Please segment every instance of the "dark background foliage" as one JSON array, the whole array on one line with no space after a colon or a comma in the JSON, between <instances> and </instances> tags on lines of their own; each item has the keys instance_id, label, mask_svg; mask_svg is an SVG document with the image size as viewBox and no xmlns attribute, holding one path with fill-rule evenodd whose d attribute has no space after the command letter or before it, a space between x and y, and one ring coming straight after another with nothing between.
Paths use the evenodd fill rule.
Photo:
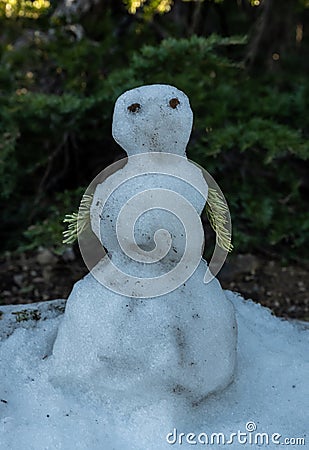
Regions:
<instances>
[{"instance_id":1,"label":"dark background foliage","mask_svg":"<svg viewBox=\"0 0 309 450\"><path fill-rule=\"evenodd\" d=\"M233 220L234 244L238 252L262 252L276 255L283 261L305 261L309 234L307 161L309 153L307 112L308 96L308 1L285 0L186 1L154 0L147 1L91 0L70 2L62 1L0 0L0 162L1 252L48 247L59 253L65 251L62 244L63 216L77 209L83 190L102 169L125 154L113 140L111 134L111 120L114 101L125 90L142 84L161 83L173 84L189 95L195 119L187 156L206 168L214 177L222 189L229 203Z\"/></svg>"}]
</instances>

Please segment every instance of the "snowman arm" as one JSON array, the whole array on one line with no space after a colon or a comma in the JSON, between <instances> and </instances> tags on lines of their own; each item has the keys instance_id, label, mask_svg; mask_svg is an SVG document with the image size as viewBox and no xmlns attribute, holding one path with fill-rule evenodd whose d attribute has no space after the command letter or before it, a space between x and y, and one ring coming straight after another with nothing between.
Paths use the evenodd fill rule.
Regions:
<instances>
[{"instance_id":1,"label":"snowman arm","mask_svg":"<svg viewBox=\"0 0 309 450\"><path fill-rule=\"evenodd\" d=\"M78 211L71 214L66 214L63 220L64 223L68 223L67 229L63 233L63 244L73 244L80 234L89 226L90 222L90 208L93 201L93 195L83 194Z\"/></svg>"},{"instance_id":2,"label":"snowman arm","mask_svg":"<svg viewBox=\"0 0 309 450\"><path fill-rule=\"evenodd\" d=\"M228 213L229 215L228 207L221 194L215 189L209 187L208 192L208 196L206 206L206 213L211 226L216 234L216 242L224 251L231 252L233 248L231 241L231 233L228 227Z\"/></svg>"}]
</instances>

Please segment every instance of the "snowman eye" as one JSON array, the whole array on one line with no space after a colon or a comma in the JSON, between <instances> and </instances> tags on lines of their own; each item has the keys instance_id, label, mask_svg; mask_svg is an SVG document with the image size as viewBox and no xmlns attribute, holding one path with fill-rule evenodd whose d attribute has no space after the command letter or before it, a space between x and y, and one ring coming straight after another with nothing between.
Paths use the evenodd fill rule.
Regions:
<instances>
[{"instance_id":1,"label":"snowman eye","mask_svg":"<svg viewBox=\"0 0 309 450\"><path fill-rule=\"evenodd\" d=\"M181 102L177 99L179 98L172 98L169 102L170 107L174 109L178 108L177 107L180 103Z\"/></svg>"},{"instance_id":2,"label":"snowman eye","mask_svg":"<svg viewBox=\"0 0 309 450\"><path fill-rule=\"evenodd\" d=\"M142 106L138 103L134 103L132 104L127 108L130 112L135 113L139 111L141 107Z\"/></svg>"}]
</instances>

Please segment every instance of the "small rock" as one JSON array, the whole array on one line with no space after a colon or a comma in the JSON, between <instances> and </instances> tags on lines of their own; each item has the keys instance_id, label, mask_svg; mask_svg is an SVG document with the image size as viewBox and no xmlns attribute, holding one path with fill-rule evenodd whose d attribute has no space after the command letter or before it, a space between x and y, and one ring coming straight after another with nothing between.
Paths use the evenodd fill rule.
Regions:
<instances>
[{"instance_id":1,"label":"small rock","mask_svg":"<svg viewBox=\"0 0 309 450\"><path fill-rule=\"evenodd\" d=\"M252 288L252 292L257 293L259 292L259 286L255 283Z\"/></svg>"},{"instance_id":2,"label":"small rock","mask_svg":"<svg viewBox=\"0 0 309 450\"><path fill-rule=\"evenodd\" d=\"M24 275L22 274L17 274L13 276L14 283L19 287L22 287L24 279Z\"/></svg>"},{"instance_id":3,"label":"small rock","mask_svg":"<svg viewBox=\"0 0 309 450\"><path fill-rule=\"evenodd\" d=\"M38 263L44 266L49 265L53 265L57 262L57 258L49 249L45 248L40 248L38 252L37 259Z\"/></svg>"},{"instance_id":4,"label":"small rock","mask_svg":"<svg viewBox=\"0 0 309 450\"><path fill-rule=\"evenodd\" d=\"M298 281L297 286L298 284L299 292L306 292L306 288L304 284L304 282L300 281Z\"/></svg>"},{"instance_id":5,"label":"small rock","mask_svg":"<svg viewBox=\"0 0 309 450\"><path fill-rule=\"evenodd\" d=\"M4 290L2 293L2 294L4 297L8 297L11 296L11 292L7 290Z\"/></svg>"},{"instance_id":6,"label":"small rock","mask_svg":"<svg viewBox=\"0 0 309 450\"><path fill-rule=\"evenodd\" d=\"M35 283L40 283L44 282L44 278L42 277L36 277L32 279L32 282Z\"/></svg>"},{"instance_id":7,"label":"small rock","mask_svg":"<svg viewBox=\"0 0 309 450\"><path fill-rule=\"evenodd\" d=\"M53 270L52 266L48 265L46 265L43 269L42 274L45 282L50 282L52 278L52 274Z\"/></svg>"},{"instance_id":8,"label":"small rock","mask_svg":"<svg viewBox=\"0 0 309 450\"><path fill-rule=\"evenodd\" d=\"M62 255L63 260L66 262L74 261L76 257L74 251L72 247L67 247L69 248L65 249Z\"/></svg>"}]
</instances>

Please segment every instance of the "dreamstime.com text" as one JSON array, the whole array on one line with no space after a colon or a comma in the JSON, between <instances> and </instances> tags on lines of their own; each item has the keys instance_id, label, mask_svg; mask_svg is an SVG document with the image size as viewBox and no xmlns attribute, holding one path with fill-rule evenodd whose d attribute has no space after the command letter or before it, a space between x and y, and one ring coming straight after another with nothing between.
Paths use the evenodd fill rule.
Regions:
<instances>
[{"instance_id":1,"label":"dreamstime.com text","mask_svg":"<svg viewBox=\"0 0 309 450\"><path fill-rule=\"evenodd\" d=\"M166 440L168 444L173 445L228 445L238 444L259 446L272 444L277 445L298 446L296 445L305 446L305 437L284 437L279 433L256 432L257 428L255 422L251 421L246 423L245 427L246 431L237 430L237 432L233 432L229 434L225 434L221 432L208 433L202 432L198 434L191 432L187 433L179 432L175 427L172 432L171 432L166 435Z\"/></svg>"}]
</instances>

